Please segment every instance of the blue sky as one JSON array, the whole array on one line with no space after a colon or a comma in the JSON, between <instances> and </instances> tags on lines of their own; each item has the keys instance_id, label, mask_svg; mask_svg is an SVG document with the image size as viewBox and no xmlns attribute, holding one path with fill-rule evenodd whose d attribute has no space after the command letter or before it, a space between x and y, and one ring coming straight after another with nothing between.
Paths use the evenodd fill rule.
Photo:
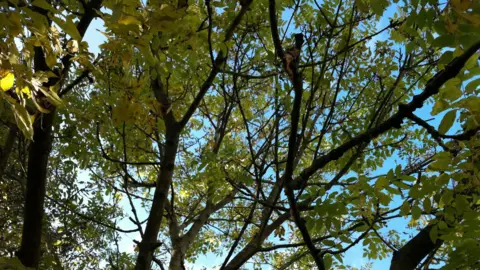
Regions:
<instances>
[{"instance_id":1,"label":"blue sky","mask_svg":"<svg viewBox=\"0 0 480 270\"><path fill-rule=\"evenodd\" d=\"M85 36L85 41L87 41L91 52L98 53L98 46L105 41L105 36L98 31L104 29L102 20L96 19L90 26ZM369 261L363 257L363 249L361 243L355 247L346 252L344 262L349 265L359 268ZM210 270L214 266L223 263L223 257L219 257L214 254L210 253L209 254L199 257L195 264L189 266L196 270L205 267ZM121 250L133 252L134 246L133 239L140 240L140 236L137 234L122 235ZM408 220L402 219L397 219L393 222L391 222L388 228L380 232L385 232L389 230L406 231ZM388 18L392 16L396 10L396 6L391 6L385 13L382 19L378 24L377 29L385 27L389 22ZM385 259L373 261L373 269L388 269L390 264L391 256ZM382 174L398 165L394 157L385 162L384 167L373 174ZM430 115L431 105L426 105L415 113L423 119L427 119L434 118ZM127 218L118 224L118 226L127 229L135 227ZM385 33L369 41L369 46L374 46L376 40L383 40L389 36ZM138 205L139 217L141 221L147 217L147 212ZM444 114L440 114L435 117L433 121L429 123L437 127ZM130 213L130 207L126 198L124 198L123 205L126 213ZM82 172L79 178L88 178L88 173ZM288 19L288 13L283 16ZM398 200L393 202L398 204Z\"/></svg>"}]
</instances>

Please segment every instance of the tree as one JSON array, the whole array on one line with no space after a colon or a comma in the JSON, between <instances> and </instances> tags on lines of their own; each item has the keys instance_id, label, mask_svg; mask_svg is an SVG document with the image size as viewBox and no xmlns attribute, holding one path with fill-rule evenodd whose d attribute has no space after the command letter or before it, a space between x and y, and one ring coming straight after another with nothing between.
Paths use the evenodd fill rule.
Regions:
<instances>
[{"instance_id":1,"label":"tree","mask_svg":"<svg viewBox=\"0 0 480 270\"><path fill-rule=\"evenodd\" d=\"M348 0L323 2L259 0L223 1L36 1L30 2L9 1L2 5L1 22L5 22L0 37L6 45L0 48L3 105L10 104L11 110L2 110L4 147L1 155L2 191L15 194L2 199L11 207L0 214L9 237L7 257L21 244L16 255L26 267L57 267L73 261L83 262L71 268L151 269L152 262L160 268L181 269L211 251L224 260L219 269L241 269L249 262L259 269L265 263L276 269L330 268L347 269L343 255L353 247L363 245L367 259L392 258L390 269L413 269L436 264L452 270L461 267L473 270L478 264L478 227L480 98L479 57L480 41L474 38L480 31L480 2L467 0L437 1ZM96 16L105 24L102 32L106 38L97 57L88 51L86 29ZM119 237L134 233L136 250L129 254L120 250ZM391 229L397 220L409 221L408 236ZM134 228L119 226L126 216ZM43 243L45 252L39 261Z\"/></svg>"}]
</instances>

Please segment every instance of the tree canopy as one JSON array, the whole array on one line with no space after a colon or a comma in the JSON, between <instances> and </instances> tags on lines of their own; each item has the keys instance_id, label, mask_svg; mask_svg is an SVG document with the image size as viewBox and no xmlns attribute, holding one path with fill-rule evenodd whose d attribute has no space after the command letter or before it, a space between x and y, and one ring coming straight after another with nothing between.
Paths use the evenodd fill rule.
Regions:
<instances>
[{"instance_id":1,"label":"tree canopy","mask_svg":"<svg viewBox=\"0 0 480 270\"><path fill-rule=\"evenodd\" d=\"M381 267L373 263L386 260L391 270L426 269L479 269L480 241L480 0L247 0L231 1L209 0L0 0L0 235L0 269L199 269L198 260L217 261L208 267L219 269L356 269L345 254L354 249L363 251L364 269ZM102 33L103 39L96 48L93 32Z\"/></svg>"}]
</instances>

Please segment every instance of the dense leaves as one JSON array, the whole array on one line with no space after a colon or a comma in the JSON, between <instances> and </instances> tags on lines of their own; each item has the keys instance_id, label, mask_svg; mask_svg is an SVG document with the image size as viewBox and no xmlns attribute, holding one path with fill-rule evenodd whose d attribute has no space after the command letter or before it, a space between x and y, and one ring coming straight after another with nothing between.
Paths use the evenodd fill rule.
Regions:
<instances>
[{"instance_id":1,"label":"dense leaves","mask_svg":"<svg viewBox=\"0 0 480 270\"><path fill-rule=\"evenodd\" d=\"M0 1L0 93L1 99L0 214L0 267L11 269L26 267L45 269L185 269L212 257L217 263L205 267L225 269L354 269L347 252L363 249L363 257L371 261L364 267L384 269L377 262L387 259L391 269L411 269L435 266L447 269L474 269L478 268L479 232L480 104L480 2L471 0L407 0L403 1L377 0L294 1L256 0L225 1L45 0L21 1Z\"/></svg>"}]
</instances>

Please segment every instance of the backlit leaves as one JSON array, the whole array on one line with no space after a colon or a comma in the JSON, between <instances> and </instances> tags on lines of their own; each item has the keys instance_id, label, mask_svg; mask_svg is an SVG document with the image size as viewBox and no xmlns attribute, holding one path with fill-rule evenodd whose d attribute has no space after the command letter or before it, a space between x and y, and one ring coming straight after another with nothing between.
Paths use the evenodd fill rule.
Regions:
<instances>
[{"instance_id":1,"label":"backlit leaves","mask_svg":"<svg viewBox=\"0 0 480 270\"><path fill-rule=\"evenodd\" d=\"M4 74L0 74L0 87L3 91L7 91L10 90L13 86L15 77L13 73L9 72L0 72Z\"/></svg>"},{"instance_id":2,"label":"backlit leaves","mask_svg":"<svg viewBox=\"0 0 480 270\"><path fill-rule=\"evenodd\" d=\"M448 132L448 131L452 126L456 118L456 110L453 110L446 113L441 122L439 128L439 132L442 134L444 134Z\"/></svg>"},{"instance_id":3,"label":"backlit leaves","mask_svg":"<svg viewBox=\"0 0 480 270\"><path fill-rule=\"evenodd\" d=\"M35 1L33 5L46 10L54 25L49 26L44 16L25 8L12 7L0 17L7 45L0 45L2 70L9 70L1 76L2 97L11 105L18 126L28 138L32 137L32 123L58 107L55 129L54 151L77 163L79 168L91 170L94 181L81 185L97 191L92 195L101 204L105 197L119 202L133 195L138 204L148 209L158 175L163 169L167 135L190 107L205 84L208 90L179 136L169 208L168 221L161 225L160 238L168 243L165 233L174 222L187 223L179 231L188 230L205 207L221 201L232 191L238 191L234 200L219 208L187 249L186 259L191 260L210 251L216 252L238 236L244 223L249 223L238 248L254 238L270 203L276 203L272 216L265 224L274 224L273 219L289 211L287 201L280 195L277 202L265 202L277 183L281 183L288 151L294 91L273 46L265 1L255 1L233 33L231 40L224 42L226 32L241 7L241 1L211 1L212 13L210 19L204 2L188 1L188 8L177 8L176 1L105 1L101 9L96 11L105 27L101 30L105 38L96 59L77 29L84 8L82 3ZM400 103L407 103L425 87L430 78L463 52L473 37L478 36L476 2L460 0L442 4L440 10L435 1L411 0L406 1L370 0L342 1L323 1L319 7L312 1L303 1L295 8L294 2L276 0L282 45L286 50L295 43L290 33L300 30L308 35L299 63L304 88L303 92L294 177L310 166L315 158L328 157L335 149L386 120L397 111ZM478 92L480 71L477 54L469 60L458 76L446 82L415 114L425 119L446 111L437 129L444 144L459 152L439 152L438 141L422 127L405 125L391 129L347 151L312 174L307 185L295 191L312 237L317 238L332 235L325 241L317 243L334 251L343 248L359 234L369 231L363 240L367 258L386 257L382 242L372 229L383 230L387 226L380 220L371 226L364 223L384 215L414 220L409 225L418 227L440 213L452 221L471 212L471 198L458 190L464 174L474 168L472 141L456 143L444 134L455 134L478 127L480 116ZM289 219L274 231L281 241L301 242L300 234ZM36 72L31 64L40 50L43 54L48 71ZM84 76L68 95L60 97L60 92L79 75ZM221 66L211 62L219 54L228 58ZM302 269L312 261L306 256L295 268ZM339 253L331 263L333 268L340 264L343 255ZM253 257L250 261L270 260L269 254ZM70 73L61 73L68 60L72 62ZM59 248L70 242L54 240L53 245ZM252 220L245 220L255 202ZM57 163L52 168L67 170L64 164ZM380 25L392 24L379 34ZM267 237L262 247L273 245ZM400 243L397 234L388 236ZM89 249L79 244L78 252ZM277 256L281 263L289 256ZM170 251L167 243L160 252ZM284 17L294 16L291 23ZM155 87L163 89L163 97Z\"/></svg>"}]
</instances>

